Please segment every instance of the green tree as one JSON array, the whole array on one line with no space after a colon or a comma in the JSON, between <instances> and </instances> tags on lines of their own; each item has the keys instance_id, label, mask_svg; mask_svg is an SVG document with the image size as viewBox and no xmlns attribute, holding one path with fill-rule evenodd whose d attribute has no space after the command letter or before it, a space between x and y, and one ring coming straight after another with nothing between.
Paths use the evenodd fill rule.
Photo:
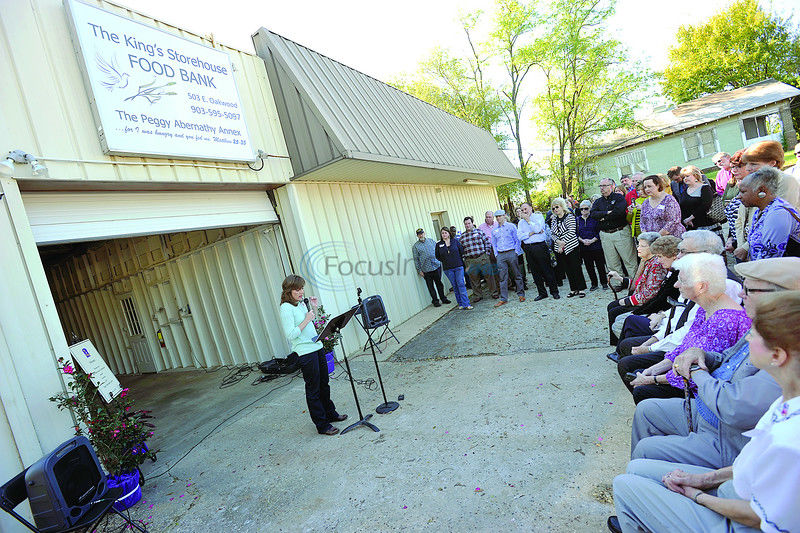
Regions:
<instances>
[{"instance_id":1,"label":"green tree","mask_svg":"<svg viewBox=\"0 0 800 533\"><path fill-rule=\"evenodd\" d=\"M454 57L445 49L435 48L420 65L416 73L399 78L392 83L397 88L431 104L491 133L500 145L504 144L506 137L501 130L503 111L500 100L495 89L488 84L484 78L484 69L487 59L473 49L473 56L468 59Z\"/></svg>"},{"instance_id":2,"label":"green tree","mask_svg":"<svg viewBox=\"0 0 800 533\"><path fill-rule=\"evenodd\" d=\"M725 10L720 12L703 24L694 26L682 26L677 35L677 44L669 50L669 64L663 73L663 92L676 103L682 103L709 93L738 88L770 78L796 86L800 85L800 35L789 19L784 19L763 9L757 0L736 0Z\"/></svg>"},{"instance_id":3,"label":"green tree","mask_svg":"<svg viewBox=\"0 0 800 533\"><path fill-rule=\"evenodd\" d=\"M553 141L554 151L549 163L551 173L560 184L563 195L574 193L583 194L582 177L601 136L614 130L636 127L633 111L639 105L650 78L649 74L638 66L627 61L627 50L617 41L607 37L606 22L614 11L614 3L597 0L554 0L540 19L545 33L535 42L534 61L544 77L545 89L536 100L536 120Z\"/></svg>"},{"instance_id":4,"label":"green tree","mask_svg":"<svg viewBox=\"0 0 800 533\"><path fill-rule=\"evenodd\" d=\"M529 174L530 155L524 156L520 127L523 110L527 102L522 91L525 81L533 66L533 34L535 27L536 11L534 5L514 0L496 0L496 11L490 36L490 40L487 45L501 61L506 73L505 81L500 92L503 98L503 109L507 124L515 144L520 174L520 186L524 193L527 202L531 202L530 191L534 184L534 179Z\"/></svg>"}]
</instances>

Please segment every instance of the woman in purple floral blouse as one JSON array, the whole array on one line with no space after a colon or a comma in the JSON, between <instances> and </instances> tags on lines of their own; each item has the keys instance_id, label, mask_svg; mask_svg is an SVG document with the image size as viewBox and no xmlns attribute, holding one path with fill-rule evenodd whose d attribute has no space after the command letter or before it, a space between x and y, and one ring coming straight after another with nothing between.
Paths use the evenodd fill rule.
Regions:
<instances>
[{"instance_id":1,"label":"woman in purple floral blouse","mask_svg":"<svg viewBox=\"0 0 800 533\"><path fill-rule=\"evenodd\" d=\"M727 272L722 256L705 253L689 254L672 264L679 272L678 281L675 285L680 291L682 296L695 302L700 307L689 331L679 347L666 354L663 360L639 373L632 383L634 402L637 403L646 398L659 398L682 397L684 393L684 382L682 377L676 374L672 368L675 357L689 348L695 347L707 351L720 352L734 345L750 328L751 322L743 308L725 293ZM690 388L695 386L690 382Z\"/></svg>"},{"instance_id":2,"label":"woman in purple floral blouse","mask_svg":"<svg viewBox=\"0 0 800 533\"><path fill-rule=\"evenodd\" d=\"M680 238L685 229L681 221L681 209L676 199L670 194L669 184L666 176L656 175L650 175L643 179L644 192L647 196L641 207L641 220L640 225L642 231L652 231L659 232L661 236L672 235Z\"/></svg>"}]
</instances>

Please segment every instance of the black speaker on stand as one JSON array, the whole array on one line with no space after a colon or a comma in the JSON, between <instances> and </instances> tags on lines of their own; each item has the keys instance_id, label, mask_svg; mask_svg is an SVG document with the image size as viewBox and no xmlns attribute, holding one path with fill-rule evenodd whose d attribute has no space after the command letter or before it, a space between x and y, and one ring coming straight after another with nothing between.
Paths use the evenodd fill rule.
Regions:
<instances>
[{"instance_id":1,"label":"black speaker on stand","mask_svg":"<svg viewBox=\"0 0 800 533\"><path fill-rule=\"evenodd\" d=\"M361 318L356 318L368 337L368 344L371 350L384 402L376 408L376 412L380 414L390 413L399 407L399 403L394 401L390 402L387 399L376 355L376 344L371 334L371 330L384 326L388 329L389 320L381 297L377 295L362 300L361 295L362 289L357 288L358 303L361 309Z\"/></svg>"}]
</instances>

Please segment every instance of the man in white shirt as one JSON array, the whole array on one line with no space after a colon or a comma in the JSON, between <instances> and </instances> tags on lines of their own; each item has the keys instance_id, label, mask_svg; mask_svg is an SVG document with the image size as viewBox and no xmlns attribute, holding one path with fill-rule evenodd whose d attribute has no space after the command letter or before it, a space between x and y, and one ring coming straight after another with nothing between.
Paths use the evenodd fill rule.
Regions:
<instances>
[{"instance_id":1,"label":"man in white shirt","mask_svg":"<svg viewBox=\"0 0 800 533\"><path fill-rule=\"evenodd\" d=\"M545 241L545 222L542 214L533 212L532 206L526 202L520 206L520 218L517 229L528 264L538 290L538 295L533 301L539 301L548 297L546 285L549 289L554 299L560 298L554 272L551 263L549 250Z\"/></svg>"}]
</instances>

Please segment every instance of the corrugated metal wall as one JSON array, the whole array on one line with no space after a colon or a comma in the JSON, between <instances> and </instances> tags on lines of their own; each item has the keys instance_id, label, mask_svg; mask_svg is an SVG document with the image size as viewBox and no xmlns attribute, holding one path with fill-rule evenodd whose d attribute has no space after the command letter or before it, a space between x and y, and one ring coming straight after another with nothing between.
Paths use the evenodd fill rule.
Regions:
<instances>
[{"instance_id":1,"label":"corrugated metal wall","mask_svg":"<svg viewBox=\"0 0 800 533\"><path fill-rule=\"evenodd\" d=\"M262 361L274 356L283 357L289 349L281 332L278 310L280 284L284 277L286 253L279 225L270 225L244 231L240 228L204 231L108 241L97 247L46 269L63 327L68 341L74 332L78 337L91 339L117 375L147 370L136 359L135 349L151 354L155 371L188 367L204 367ZM130 309L131 303L138 318L142 345L136 345L138 331L132 331ZM162 332L165 348L158 345L157 330Z\"/></svg>"},{"instance_id":2,"label":"corrugated metal wall","mask_svg":"<svg viewBox=\"0 0 800 533\"><path fill-rule=\"evenodd\" d=\"M0 56L0 114L3 126L0 130L0 144L5 150L20 148L39 157L103 161L109 164L45 161L52 179L116 181L270 183L284 183L292 173L289 159L268 159L262 172L252 172L245 164L219 163L219 170L216 163L203 162L196 166L150 166L146 163L162 164L171 160L129 157L111 157L103 154L68 26L68 19L61 0L30 0L26 1L3 1L0 11L0 41L3 52ZM288 156L263 61L259 57L227 47L113 4L95 0L92 5L226 52L231 59L253 147L275 155ZM144 163L137 165L113 165L114 161Z\"/></svg>"},{"instance_id":3,"label":"corrugated metal wall","mask_svg":"<svg viewBox=\"0 0 800 533\"><path fill-rule=\"evenodd\" d=\"M356 287L362 287L364 297L375 294L381 294L393 325L403 322L432 303L424 282L415 272L411 254L416 228L421 227L435 240L431 213L445 212L451 224L463 229L463 218L469 214L482 224L485 211L497 209L498 201L494 188L486 186L443 186L328 183L295 183L278 189L279 210L290 244L295 272L306 277L311 284L309 292L319 296L328 313L343 312L356 303ZM345 341L347 352L353 352L363 344L366 337L355 324L347 327ZM348 261L354 266L358 261L362 261L359 269L364 275L349 271ZM329 275L323 270L330 266L336 273Z\"/></svg>"}]
</instances>

